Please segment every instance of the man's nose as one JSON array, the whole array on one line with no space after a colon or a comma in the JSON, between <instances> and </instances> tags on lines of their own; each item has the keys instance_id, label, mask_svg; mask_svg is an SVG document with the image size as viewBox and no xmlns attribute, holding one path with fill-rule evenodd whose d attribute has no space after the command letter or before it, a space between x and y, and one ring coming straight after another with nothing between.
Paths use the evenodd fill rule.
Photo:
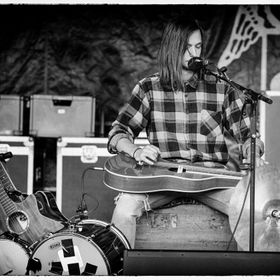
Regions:
<instances>
[{"instance_id":1,"label":"man's nose","mask_svg":"<svg viewBox=\"0 0 280 280\"><path fill-rule=\"evenodd\" d=\"M194 47L196 46L193 46L189 48L189 52L190 56L194 57L198 56L198 50Z\"/></svg>"}]
</instances>

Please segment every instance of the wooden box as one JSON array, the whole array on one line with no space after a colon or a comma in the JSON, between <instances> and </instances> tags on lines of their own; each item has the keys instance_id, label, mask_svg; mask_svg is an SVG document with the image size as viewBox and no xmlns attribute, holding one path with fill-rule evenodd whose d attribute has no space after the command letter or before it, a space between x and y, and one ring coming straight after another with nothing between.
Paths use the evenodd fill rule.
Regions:
<instances>
[{"instance_id":1,"label":"wooden box","mask_svg":"<svg viewBox=\"0 0 280 280\"><path fill-rule=\"evenodd\" d=\"M228 217L220 212L213 209L203 204L198 203L194 200L190 199L187 203L169 208L155 210L143 215L137 222L135 249L153 249L176 250L222 250L226 251L228 247L232 251L238 250L234 237L230 245L229 242L231 239L231 231L229 226Z\"/></svg>"}]
</instances>

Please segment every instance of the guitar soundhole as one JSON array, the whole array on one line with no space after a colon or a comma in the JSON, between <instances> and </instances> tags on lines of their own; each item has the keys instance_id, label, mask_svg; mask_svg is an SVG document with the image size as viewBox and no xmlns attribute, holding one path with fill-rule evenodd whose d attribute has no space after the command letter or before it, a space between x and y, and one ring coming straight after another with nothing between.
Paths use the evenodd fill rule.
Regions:
<instances>
[{"instance_id":1,"label":"guitar soundhole","mask_svg":"<svg viewBox=\"0 0 280 280\"><path fill-rule=\"evenodd\" d=\"M25 232L27 229L29 225L29 220L26 214L22 211L19 211L15 212L8 217L7 223L8 229L12 232L17 234L21 234Z\"/></svg>"}]
</instances>

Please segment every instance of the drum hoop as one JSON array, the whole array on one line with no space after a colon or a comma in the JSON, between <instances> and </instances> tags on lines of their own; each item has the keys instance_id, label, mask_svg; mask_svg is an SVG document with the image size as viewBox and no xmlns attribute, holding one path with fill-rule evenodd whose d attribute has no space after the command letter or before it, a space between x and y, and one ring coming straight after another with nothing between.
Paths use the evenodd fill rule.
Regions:
<instances>
[{"instance_id":1,"label":"drum hoop","mask_svg":"<svg viewBox=\"0 0 280 280\"><path fill-rule=\"evenodd\" d=\"M113 230L111 231L116 234L118 238L122 241L126 249L131 249L131 247L127 239L123 233L116 227L115 228L114 224L110 224L106 222L94 219L84 219L86 220L82 220L77 224L92 224L103 225L104 227L109 226L111 227L109 228Z\"/></svg>"},{"instance_id":2,"label":"drum hoop","mask_svg":"<svg viewBox=\"0 0 280 280\"><path fill-rule=\"evenodd\" d=\"M8 238L0 238L0 242L3 241L7 242L8 240L8 244L10 242L12 244L14 244L21 248L25 253L28 259L29 259L29 258L31 254L31 250L28 248L27 248L21 244L19 243L21 242L14 241Z\"/></svg>"},{"instance_id":3,"label":"drum hoop","mask_svg":"<svg viewBox=\"0 0 280 280\"><path fill-rule=\"evenodd\" d=\"M95 247L102 257L106 265L108 272L109 276L111 274L111 270L109 262L105 254L98 245L89 238L81 234L69 231L64 231L62 232L61 232L54 234L38 243L34 249L30 257L32 259L36 252L42 244L43 244L49 240L56 237L66 235L80 237L85 240L87 241Z\"/></svg>"}]
</instances>

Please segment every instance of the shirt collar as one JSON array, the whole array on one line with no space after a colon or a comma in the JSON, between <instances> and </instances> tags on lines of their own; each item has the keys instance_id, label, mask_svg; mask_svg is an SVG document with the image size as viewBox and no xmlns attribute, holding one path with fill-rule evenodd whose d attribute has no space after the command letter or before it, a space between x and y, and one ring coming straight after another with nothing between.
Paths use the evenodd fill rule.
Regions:
<instances>
[{"instance_id":1,"label":"shirt collar","mask_svg":"<svg viewBox=\"0 0 280 280\"><path fill-rule=\"evenodd\" d=\"M186 83L185 81L185 86L189 85L193 88L196 89L198 85L198 75L196 72Z\"/></svg>"}]
</instances>

